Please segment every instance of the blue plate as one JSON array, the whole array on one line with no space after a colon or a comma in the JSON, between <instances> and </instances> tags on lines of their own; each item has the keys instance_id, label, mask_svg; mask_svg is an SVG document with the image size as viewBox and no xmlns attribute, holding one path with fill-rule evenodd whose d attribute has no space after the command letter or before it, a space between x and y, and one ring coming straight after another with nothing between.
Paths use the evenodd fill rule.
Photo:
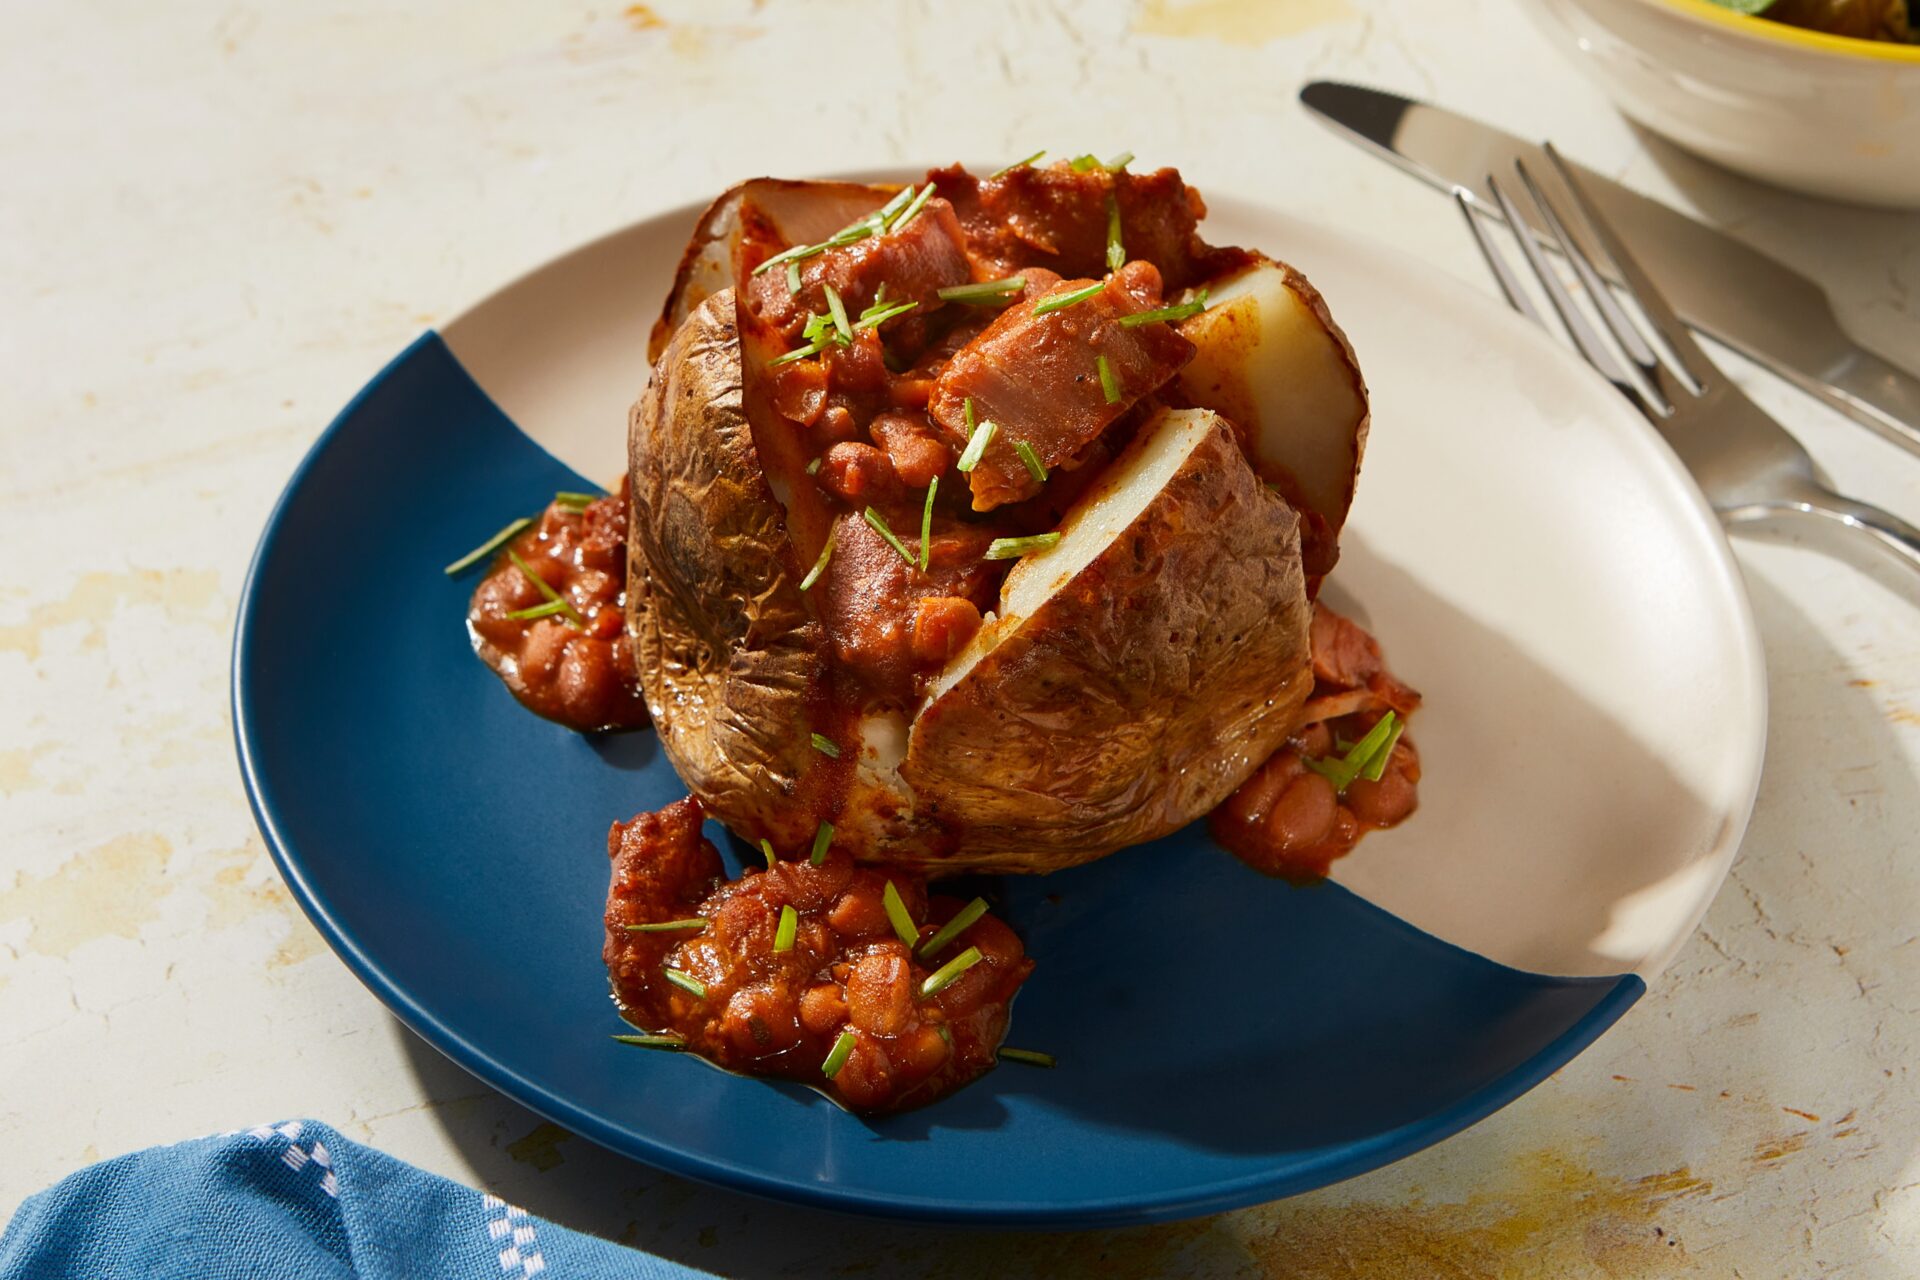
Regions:
<instances>
[{"instance_id":1,"label":"blue plate","mask_svg":"<svg viewBox=\"0 0 1920 1280\"><path fill-rule=\"evenodd\" d=\"M1016 1009L1010 1043L1056 1053L1054 1071L1008 1065L954 1096L912 1114L863 1121L802 1088L727 1076L691 1058L622 1048L600 958L608 824L685 794L650 732L583 738L526 714L471 654L462 616L473 579L447 580L441 567L515 514L537 511L556 490L589 487L621 456L625 406L645 375L636 344L649 307L607 298L604 279L650 305L689 215L681 212L586 250L485 303L486 324L450 327L466 361L439 334L426 334L379 373L329 427L289 483L262 536L239 613L232 690L240 761L258 821L288 885L341 958L411 1028L482 1080L569 1129L664 1169L743 1190L819 1206L915 1219L1035 1226L1117 1224L1208 1213L1325 1185L1419 1150L1502 1107L1585 1048L1645 990L1632 962L1575 977L1526 972L1425 932L1335 882L1302 889L1255 875L1211 844L1200 827L1070 872L998 882L1004 909L1039 965ZM563 378L604 388L587 476L542 445L581 438L577 411L542 408L540 359L500 360L517 323L536 352L572 288L586 317L629 312L600 369ZM1374 836L1351 861L1422 833L1422 814L1401 830ZM1472 858L1464 847L1426 849L1429 859Z\"/></svg>"}]
</instances>

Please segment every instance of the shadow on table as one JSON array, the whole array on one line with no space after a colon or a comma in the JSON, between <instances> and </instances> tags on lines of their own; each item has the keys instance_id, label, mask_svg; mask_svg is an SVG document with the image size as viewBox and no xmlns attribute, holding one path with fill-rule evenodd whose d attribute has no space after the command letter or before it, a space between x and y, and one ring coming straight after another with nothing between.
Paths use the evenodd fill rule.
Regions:
<instances>
[{"instance_id":1,"label":"shadow on table","mask_svg":"<svg viewBox=\"0 0 1920 1280\"><path fill-rule=\"evenodd\" d=\"M715 1272L740 1277L861 1272L880 1274L1106 1275L1124 1258L1126 1275L1232 1273L1266 1260L1286 1275L1286 1237L1362 1240L1375 1237L1383 1213L1400 1215L1395 1247L1443 1257L1453 1228L1399 1191L1405 1177L1384 1172L1288 1202L1193 1224L1074 1233L1000 1234L869 1221L771 1203L662 1174L569 1135L501 1096L475 1107L433 1107L430 1112L485 1187L554 1221ZM1816 855L1836 884L1872 876L1871 893L1908 904L1906 919L1920 914L1920 870L1878 851L1841 839L1810 849L1808 839L1849 826L1857 803L1809 768L1840 745L1804 742L1805 723L1832 719L1834 702L1845 706L1845 750L1850 758L1897 759L1898 746L1872 693L1827 676L1846 667L1794 601L1763 581L1750 591L1763 636L1780 651L1805 655L1801 669L1772 671L1768 774L1739 868L1747 883L1785 878L1794 860ZM1799 1058L1817 1027L1797 1018L1798 1003L1772 1003L1748 1030L1712 1039L1716 1059L1698 1038L1648 1037L1634 1074L1650 1079L1744 1078L1753 1061ZM1589 1135L1565 1112L1522 1105L1448 1143L1446 1161L1485 1169L1488 1184L1531 1153L1578 1150ZM1861 1118L1890 1186L1920 1146L1920 1116L1889 1106L1869 1112L1866 1100L1886 1095L1892 1065L1864 1052L1835 1052L1826 1064L1839 1095L1862 1099ZM1862 939L1835 897L1791 905L1792 921L1773 924L1813 939L1846 939L1857 949L1894 947L1899 938ZM446 1098L473 1090L467 1074L395 1023L424 1097ZM1658 1148L1676 1140L1667 1120L1622 1100L1613 1127L1618 1149ZM1873 1210L1824 1228L1822 1254L1870 1258L1882 1214ZM1920 784L1899 773L1871 800L1892 814L1920 812ZM1798 1246L1802 1226L1773 1214L1757 1215L1743 1230L1756 1241L1778 1231L1777 1257ZM1357 1245L1312 1275L1377 1275L1378 1259ZM1663 1201L1659 1220L1682 1232L1712 1201ZM1678 1135L1689 1149L1709 1151L1728 1139L1703 1109L1695 1131ZM1556 1224L1519 1221L1507 1231L1513 1249L1541 1247ZM1920 1020L1881 999L1874 1009L1884 1030L1889 1019ZM1860 1274L1891 1280L1901 1272L1888 1261ZM996 1088L1024 1090L1020 1076L1002 1072ZM1710 965L1702 981L1730 981L1727 970ZM1711 1211L1724 1236L1729 1210ZM1746 1168L1757 1179L1774 1170Z\"/></svg>"}]
</instances>

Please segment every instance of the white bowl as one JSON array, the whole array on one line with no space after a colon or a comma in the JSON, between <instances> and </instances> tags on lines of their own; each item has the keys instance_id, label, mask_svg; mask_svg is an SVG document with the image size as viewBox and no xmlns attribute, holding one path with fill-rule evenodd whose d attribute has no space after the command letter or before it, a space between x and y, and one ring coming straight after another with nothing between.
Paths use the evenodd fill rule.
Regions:
<instances>
[{"instance_id":1,"label":"white bowl","mask_svg":"<svg viewBox=\"0 0 1920 1280\"><path fill-rule=\"evenodd\" d=\"M1548 30L1630 118L1692 152L1754 177L1800 191L1854 202L1920 209L1920 47L1830 36L1736 13L1706 0L1540 0Z\"/></svg>"}]
</instances>

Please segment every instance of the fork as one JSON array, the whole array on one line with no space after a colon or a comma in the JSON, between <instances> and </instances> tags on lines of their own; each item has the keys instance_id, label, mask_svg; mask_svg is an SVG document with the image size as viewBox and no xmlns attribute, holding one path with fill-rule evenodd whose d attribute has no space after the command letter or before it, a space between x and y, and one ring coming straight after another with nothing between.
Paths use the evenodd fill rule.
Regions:
<instances>
[{"instance_id":1,"label":"fork","mask_svg":"<svg viewBox=\"0 0 1920 1280\"><path fill-rule=\"evenodd\" d=\"M1720 518L1729 525L1790 513L1822 517L1869 535L1920 569L1920 530L1889 512L1831 491L1819 480L1811 457L1795 438L1750 399L1710 361L1589 198L1580 181L1550 142L1544 148L1583 221L1616 268L1625 290L1673 362L1658 355L1569 230L1562 213L1523 162L1515 160L1515 173L1606 327L1641 378L1638 382L1594 329L1565 282L1531 235L1516 236L1520 248L1580 354L1642 412L1682 460ZM1456 187L1455 198L1504 295L1514 309L1543 328L1548 328L1506 257L1484 228L1465 191ZM1487 186L1511 228L1528 225L1497 175L1489 174Z\"/></svg>"}]
</instances>

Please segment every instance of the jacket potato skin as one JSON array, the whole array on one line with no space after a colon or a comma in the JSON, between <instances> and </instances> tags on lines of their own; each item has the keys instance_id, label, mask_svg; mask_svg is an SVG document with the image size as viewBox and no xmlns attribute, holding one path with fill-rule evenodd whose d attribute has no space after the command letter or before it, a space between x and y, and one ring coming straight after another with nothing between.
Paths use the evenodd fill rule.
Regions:
<instances>
[{"instance_id":1,"label":"jacket potato skin","mask_svg":"<svg viewBox=\"0 0 1920 1280\"><path fill-rule=\"evenodd\" d=\"M783 513L760 467L744 405L733 293L725 289L704 300L674 333L629 419L630 492L628 626L643 691L669 761L709 812L740 834L791 843L813 835L813 821L795 804L810 771L832 773L831 762L811 748L810 729L826 679L825 634L806 607Z\"/></svg>"},{"instance_id":2,"label":"jacket potato skin","mask_svg":"<svg viewBox=\"0 0 1920 1280\"><path fill-rule=\"evenodd\" d=\"M1045 872L1093 859L1121 847L1160 837L1214 808L1284 741L1311 686L1308 604L1296 513L1252 473L1226 421L1205 413L1210 426L1165 486L1100 553L927 706L915 720L902 773L928 820L956 819L964 835L939 867Z\"/></svg>"}]
</instances>

